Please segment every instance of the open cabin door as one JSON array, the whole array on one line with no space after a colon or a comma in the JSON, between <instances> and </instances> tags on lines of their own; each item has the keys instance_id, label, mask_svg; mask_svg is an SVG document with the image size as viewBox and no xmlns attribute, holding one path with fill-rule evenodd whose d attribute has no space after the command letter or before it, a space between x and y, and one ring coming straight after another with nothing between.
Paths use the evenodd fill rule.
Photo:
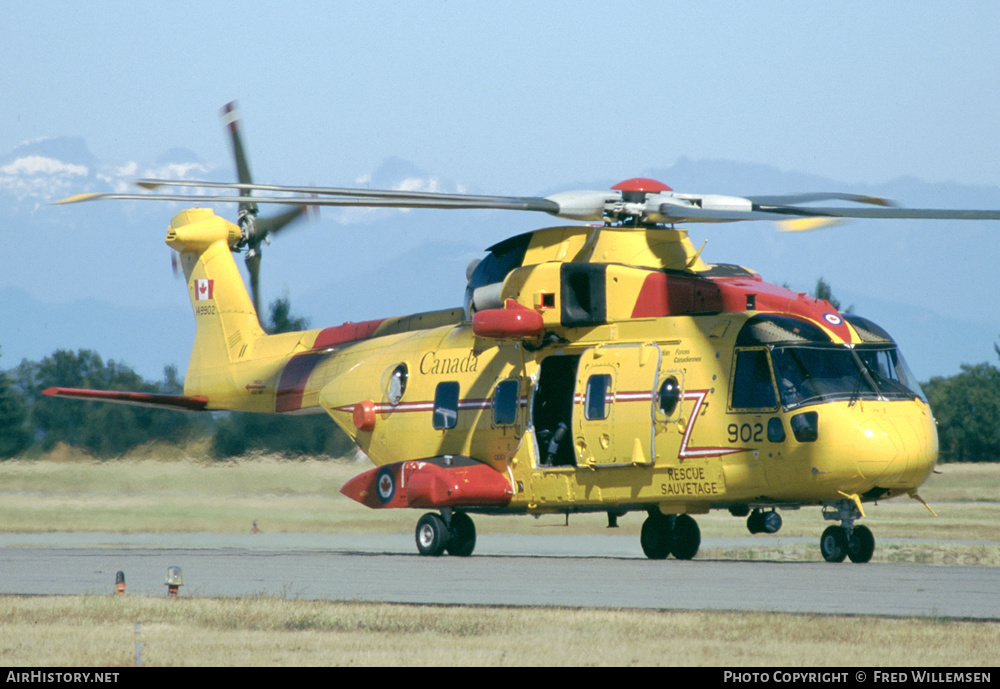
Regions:
<instances>
[{"instance_id":1,"label":"open cabin door","mask_svg":"<svg viewBox=\"0 0 1000 689\"><path fill-rule=\"evenodd\" d=\"M655 391L662 354L658 346L649 344L623 345L597 346L584 351L580 356L574 398L572 427L573 447L577 465L594 467L652 465L655 459L654 448Z\"/></svg>"}]
</instances>

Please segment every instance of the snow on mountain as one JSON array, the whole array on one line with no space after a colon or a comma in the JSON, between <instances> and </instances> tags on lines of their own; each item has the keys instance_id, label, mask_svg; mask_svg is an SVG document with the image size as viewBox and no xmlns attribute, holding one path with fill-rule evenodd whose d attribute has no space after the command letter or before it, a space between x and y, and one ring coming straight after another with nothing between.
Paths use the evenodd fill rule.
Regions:
<instances>
[{"instance_id":1,"label":"snow on mountain","mask_svg":"<svg viewBox=\"0 0 1000 689\"><path fill-rule=\"evenodd\" d=\"M61 138L36 141L23 144L0 159L0 196L13 202L7 206L12 210L35 210L42 204L66 194L79 193L78 189L93 190L96 162L85 146L82 139Z\"/></svg>"},{"instance_id":2,"label":"snow on mountain","mask_svg":"<svg viewBox=\"0 0 1000 689\"><path fill-rule=\"evenodd\" d=\"M33 210L64 197L82 193L135 191L132 180L143 177L152 177L166 179L206 179L215 177L216 168L203 164L193 152L183 149L172 149L149 165L134 161L119 163L100 162L91 154L82 138L57 137L26 142L0 158L0 198L13 201L15 208L29 207Z\"/></svg>"}]
</instances>

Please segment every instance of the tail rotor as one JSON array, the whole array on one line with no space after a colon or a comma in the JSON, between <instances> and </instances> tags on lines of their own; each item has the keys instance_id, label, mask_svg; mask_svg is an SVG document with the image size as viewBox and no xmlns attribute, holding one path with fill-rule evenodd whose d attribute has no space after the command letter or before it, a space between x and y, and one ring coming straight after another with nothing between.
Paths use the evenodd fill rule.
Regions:
<instances>
[{"instance_id":1,"label":"tail rotor","mask_svg":"<svg viewBox=\"0 0 1000 689\"><path fill-rule=\"evenodd\" d=\"M252 302L260 320L260 271L262 244L270 244L270 236L278 233L294 221L306 214L308 206L298 206L274 216L258 217L259 210L257 205L252 199L252 189L242 188L239 196L247 198L239 204L238 224L241 230L242 238L236 249L245 249L245 262L249 274ZM241 134L241 124L237 103L233 100L222 108L223 120L229 132L239 184L252 186L253 182Z\"/></svg>"}]
</instances>

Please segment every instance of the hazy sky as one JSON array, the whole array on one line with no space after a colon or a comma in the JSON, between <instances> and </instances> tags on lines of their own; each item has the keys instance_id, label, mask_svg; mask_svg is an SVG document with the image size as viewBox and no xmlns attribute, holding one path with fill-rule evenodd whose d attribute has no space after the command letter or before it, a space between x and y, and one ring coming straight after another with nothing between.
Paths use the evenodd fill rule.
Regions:
<instances>
[{"instance_id":1,"label":"hazy sky","mask_svg":"<svg viewBox=\"0 0 1000 689\"><path fill-rule=\"evenodd\" d=\"M938 185L952 181L984 187L966 194L974 207L1000 189L1000 2L544 2L164 2L5 2L0 3L0 157L25 142L51 137L79 137L102 164L115 163L122 178L142 173L170 148L189 148L209 169L233 169L218 109L233 98L240 101L251 165L257 182L346 186L357 184L392 156L409 161L451 189L490 194L545 194L669 167L681 157L768 165L844 183L876 185L907 175ZM806 290L820 274L831 280L836 292L882 290L887 301L922 306L970 320L996 323L994 261L1000 248L992 228L981 225L953 234L915 234L904 224L874 236L857 229L794 241L767 233L748 251L724 228L696 233L713 239L707 260L749 264L774 282ZM155 228L111 227L80 237L60 227L67 216L84 221L91 208L41 206L16 227L0 227L0 287L18 287L44 303L90 298L121 305L167 305L189 318L185 292L170 275L161 231L176 209L165 209ZM407 277L405 286L383 277L397 254L426 239L408 235L404 222L392 234L374 238L352 228L292 233L268 250L264 303L286 290L297 300L345 268L390 265L376 280L391 299L400 292L418 293L439 274L456 276L448 295L432 294L413 310L451 306L462 296L464 267L423 259L425 274ZM434 227L435 240L472 243L474 253L512 233L555 223L548 216L502 219L488 235L472 237L476 216L447 217ZM316 326L387 315L392 308L338 295L328 300L329 313L310 313ZM972 362L994 356L992 329L977 345ZM936 207L932 185L924 198L903 198L905 205ZM832 267L828 246L858 250ZM44 233L29 227L41 214L52 221ZM735 179L733 188L678 191L744 193ZM817 189L759 189L755 193L790 193ZM170 358L183 366L188 344ZM907 317L889 313L889 329Z\"/></svg>"},{"instance_id":2,"label":"hazy sky","mask_svg":"<svg viewBox=\"0 0 1000 689\"><path fill-rule=\"evenodd\" d=\"M527 194L588 179L626 178L649 166L669 164L679 156L755 162L844 180L877 183L905 174L929 180L1000 185L1000 144L996 121L1000 108L1000 2L544 2L164 2L7 2L0 31L0 152L39 137L78 136L103 160L151 159L170 147L186 146L212 162L229 160L215 115L221 104L238 97L247 119L251 161L262 181L335 185L351 182L389 156L400 156L477 191Z\"/></svg>"}]
</instances>

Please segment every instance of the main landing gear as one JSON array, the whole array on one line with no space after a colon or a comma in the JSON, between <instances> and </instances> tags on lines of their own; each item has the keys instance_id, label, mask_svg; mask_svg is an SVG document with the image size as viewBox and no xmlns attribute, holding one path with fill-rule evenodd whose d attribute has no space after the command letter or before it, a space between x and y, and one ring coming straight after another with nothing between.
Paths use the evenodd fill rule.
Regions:
<instances>
[{"instance_id":1,"label":"main landing gear","mask_svg":"<svg viewBox=\"0 0 1000 689\"><path fill-rule=\"evenodd\" d=\"M441 514L429 513L422 516L417 524L415 538L419 554L429 556L441 556L446 550L450 555L465 557L471 555L474 550L476 541L476 533L473 521L466 513L445 509Z\"/></svg>"},{"instance_id":2,"label":"main landing gear","mask_svg":"<svg viewBox=\"0 0 1000 689\"><path fill-rule=\"evenodd\" d=\"M651 510L647 518L642 525L640 541L644 554L651 559L664 559L673 554L676 559L689 560L695 556L700 546L700 530L694 519L687 514L675 515L665 515L657 510Z\"/></svg>"},{"instance_id":3,"label":"main landing gear","mask_svg":"<svg viewBox=\"0 0 1000 689\"><path fill-rule=\"evenodd\" d=\"M820 539L820 549L825 560L829 562L843 562L846 557L855 563L865 563L870 561L875 547L875 540L871 531L864 525L855 526L853 522L861 516L855 504L848 500L825 504L823 515L826 520L841 520L841 526L832 525L826 528Z\"/></svg>"}]
</instances>

